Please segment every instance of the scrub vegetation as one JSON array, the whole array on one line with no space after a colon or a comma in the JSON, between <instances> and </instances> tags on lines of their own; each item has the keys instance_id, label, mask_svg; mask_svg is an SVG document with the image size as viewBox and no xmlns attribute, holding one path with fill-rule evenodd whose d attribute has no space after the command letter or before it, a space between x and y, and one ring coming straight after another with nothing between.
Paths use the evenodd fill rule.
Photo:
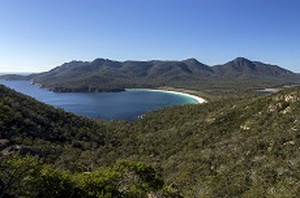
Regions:
<instances>
[{"instance_id":1,"label":"scrub vegetation","mask_svg":"<svg viewBox=\"0 0 300 198\"><path fill-rule=\"evenodd\" d=\"M133 122L91 120L54 108L0 85L0 196L9 197L300 197L299 183L300 179L300 87L285 89L274 94L266 95L251 94L227 97L216 99L204 104L169 107L148 113L140 119Z\"/></svg>"}]
</instances>

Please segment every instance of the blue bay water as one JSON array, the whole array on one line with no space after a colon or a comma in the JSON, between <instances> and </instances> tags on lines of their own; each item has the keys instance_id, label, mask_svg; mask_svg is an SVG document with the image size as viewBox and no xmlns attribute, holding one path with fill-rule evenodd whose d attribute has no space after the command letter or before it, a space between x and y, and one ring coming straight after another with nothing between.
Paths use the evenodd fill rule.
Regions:
<instances>
[{"instance_id":1,"label":"blue bay water","mask_svg":"<svg viewBox=\"0 0 300 198\"><path fill-rule=\"evenodd\" d=\"M122 92L104 93L56 93L31 84L29 81L0 81L0 83L19 92L32 97L40 101L76 114L87 117L105 120L135 120L141 115L149 111L162 108L167 106L188 104L193 103L198 103L195 99L185 96L175 94L142 90L141 91L131 90Z\"/></svg>"}]
</instances>

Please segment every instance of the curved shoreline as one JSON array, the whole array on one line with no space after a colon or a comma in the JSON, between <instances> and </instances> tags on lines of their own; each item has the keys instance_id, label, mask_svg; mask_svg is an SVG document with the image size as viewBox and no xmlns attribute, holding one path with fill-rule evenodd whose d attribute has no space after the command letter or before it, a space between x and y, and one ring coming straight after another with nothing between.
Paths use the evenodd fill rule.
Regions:
<instances>
[{"instance_id":1,"label":"curved shoreline","mask_svg":"<svg viewBox=\"0 0 300 198\"><path fill-rule=\"evenodd\" d=\"M204 99L198 96L182 92L176 91L172 91L159 89L155 89L139 88L126 88L125 91L146 91L157 92L168 93L172 94L185 96L193 99L197 102L197 104L205 103L208 102Z\"/></svg>"}]
</instances>

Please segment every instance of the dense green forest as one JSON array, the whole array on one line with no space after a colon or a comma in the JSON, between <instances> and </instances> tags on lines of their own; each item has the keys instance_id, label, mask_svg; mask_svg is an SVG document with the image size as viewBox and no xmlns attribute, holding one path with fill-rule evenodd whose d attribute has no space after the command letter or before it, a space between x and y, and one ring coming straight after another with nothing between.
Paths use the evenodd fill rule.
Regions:
<instances>
[{"instance_id":1,"label":"dense green forest","mask_svg":"<svg viewBox=\"0 0 300 198\"><path fill-rule=\"evenodd\" d=\"M266 64L261 62L248 60L248 59L239 57L222 65L209 66L202 63L193 58L180 61L161 61L157 60L149 61L126 61L122 62L105 59L100 58L90 62L85 61L73 61L65 63L47 72L33 74L28 76L8 75L0 77L1 79L18 80L30 80L38 85L57 92L92 92L121 91L127 88L155 88L164 86L187 89L200 90L209 95L228 95L234 93L243 93L248 90L253 90L261 88L281 86L289 84L300 83L300 75L274 65Z\"/></svg>"},{"instance_id":2,"label":"dense green forest","mask_svg":"<svg viewBox=\"0 0 300 198\"><path fill-rule=\"evenodd\" d=\"M141 119L131 122L112 121L108 122L93 120L77 116L49 106L0 85L0 148L1 152L0 169L0 188L6 197L145 197L292 197L300 197L300 130L300 87L289 88L272 95L259 95L253 94L215 99L205 104L189 105L170 107L148 113Z\"/></svg>"}]
</instances>

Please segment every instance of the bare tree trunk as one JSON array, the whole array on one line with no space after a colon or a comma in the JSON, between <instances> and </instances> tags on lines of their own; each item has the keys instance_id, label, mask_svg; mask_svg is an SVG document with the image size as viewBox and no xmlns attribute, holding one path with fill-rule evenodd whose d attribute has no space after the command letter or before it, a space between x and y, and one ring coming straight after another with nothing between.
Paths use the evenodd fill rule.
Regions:
<instances>
[{"instance_id":1,"label":"bare tree trunk","mask_svg":"<svg viewBox=\"0 0 300 198\"><path fill-rule=\"evenodd\" d=\"M5 186L4 182L0 179L0 198L3 198L5 193Z\"/></svg>"}]
</instances>

